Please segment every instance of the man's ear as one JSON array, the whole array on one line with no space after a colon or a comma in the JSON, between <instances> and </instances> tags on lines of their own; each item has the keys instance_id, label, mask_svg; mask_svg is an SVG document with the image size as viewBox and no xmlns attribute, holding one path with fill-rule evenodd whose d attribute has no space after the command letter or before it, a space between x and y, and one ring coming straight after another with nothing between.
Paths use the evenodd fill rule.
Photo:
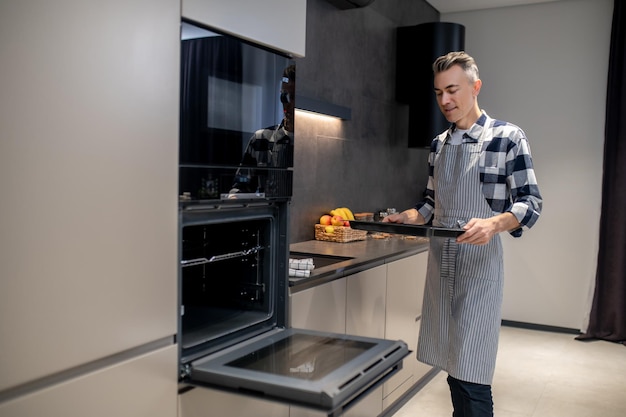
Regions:
<instances>
[{"instance_id":1,"label":"man's ear","mask_svg":"<svg viewBox=\"0 0 626 417\"><path fill-rule=\"evenodd\" d=\"M482 81L479 79L474 82L473 90L473 94L475 97L479 95L482 84Z\"/></svg>"}]
</instances>

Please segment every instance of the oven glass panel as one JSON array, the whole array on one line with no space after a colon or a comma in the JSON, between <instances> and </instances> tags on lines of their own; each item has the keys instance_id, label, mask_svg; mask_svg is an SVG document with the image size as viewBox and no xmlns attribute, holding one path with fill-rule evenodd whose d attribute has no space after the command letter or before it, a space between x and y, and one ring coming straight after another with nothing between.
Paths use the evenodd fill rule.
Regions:
<instances>
[{"instance_id":1,"label":"oven glass panel","mask_svg":"<svg viewBox=\"0 0 626 417\"><path fill-rule=\"evenodd\" d=\"M341 339L325 336L305 334L295 334L272 345L264 347L241 358L226 364L227 366L308 380L317 380L321 379L374 346L375 344L361 341Z\"/></svg>"},{"instance_id":2,"label":"oven glass panel","mask_svg":"<svg viewBox=\"0 0 626 417\"><path fill-rule=\"evenodd\" d=\"M219 33L183 21L181 35L180 156L179 192L181 197L190 200L220 200L222 194L241 193L257 193L274 198L291 197L293 157L295 90L295 65L293 60L278 53L229 35Z\"/></svg>"},{"instance_id":3,"label":"oven glass panel","mask_svg":"<svg viewBox=\"0 0 626 417\"><path fill-rule=\"evenodd\" d=\"M218 387L240 393L249 393L257 397L279 400L326 410L336 410L344 407L382 382L402 367L402 359L410 353L405 342L292 328L282 329L278 328L240 344L235 348L216 352L192 362L188 381L197 386Z\"/></svg>"}]
</instances>

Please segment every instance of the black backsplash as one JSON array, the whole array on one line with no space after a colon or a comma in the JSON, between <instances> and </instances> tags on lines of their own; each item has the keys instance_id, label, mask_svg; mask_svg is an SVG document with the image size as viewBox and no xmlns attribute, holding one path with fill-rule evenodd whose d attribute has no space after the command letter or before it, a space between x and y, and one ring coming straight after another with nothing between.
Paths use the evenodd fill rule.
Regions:
<instances>
[{"instance_id":1,"label":"black backsplash","mask_svg":"<svg viewBox=\"0 0 626 417\"><path fill-rule=\"evenodd\" d=\"M408 106L397 102L395 96L396 28L432 21L439 21L439 13L424 0L394 0L376 1L364 8L349 10L340 10L324 0L308 0L307 5L307 26L306 57L295 59L298 70L298 94L320 99L351 108L352 120L339 122L325 122L297 112L293 194L290 213L290 241L294 243L314 239L314 225L322 214L338 206L350 208L354 211L372 211L393 206L399 210L413 206L427 182L427 149L408 149Z\"/></svg>"}]
</instances>

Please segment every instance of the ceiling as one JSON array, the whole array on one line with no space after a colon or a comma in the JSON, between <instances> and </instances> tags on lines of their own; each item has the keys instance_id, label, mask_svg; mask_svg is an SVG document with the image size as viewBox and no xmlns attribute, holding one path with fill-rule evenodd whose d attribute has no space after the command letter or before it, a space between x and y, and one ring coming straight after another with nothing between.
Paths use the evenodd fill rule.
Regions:
<instances>
[{"instance_id":1,"label":"ceiling","mask_svg":"<svg viewBox=\"0 0 626 417\"><path fill-rule=\"evenodd\" d=\"M460 12L483 9L511 6L532 4L537 3L544 3L558 0L425 0L441 13L445 13Z\"/></svg>"}]
</instances>

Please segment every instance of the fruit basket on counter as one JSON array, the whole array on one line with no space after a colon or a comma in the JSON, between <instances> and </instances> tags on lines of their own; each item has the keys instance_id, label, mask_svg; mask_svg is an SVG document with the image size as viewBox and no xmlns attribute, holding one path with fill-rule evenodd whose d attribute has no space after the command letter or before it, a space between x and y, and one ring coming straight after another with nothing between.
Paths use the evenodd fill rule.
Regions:
<instances>
[{"instance_id":1,"label":"fruit basket on counter","mask_svg":"<svg viewBox=\"0 0 626 417\"><path fill-rule=\"evenodd\" d=\"M315 224L315 240L344 243L353 241L366 240L368 232L363 230L359 230L344 226L332 226L333 231L329 232L325 231L327 226L319 224Z\"/></svg>"},{"instance_id":2,"label":"fruit basket on counter","mask_svg":"<svg viewBox=\"0 0 626 417\"><path fill-rule=\"evenodd\" d=\"M349 208L345 207L338 207L328 213L321 216L319 223L315 225L315 240L337 242L342 243L361 240L365 240L369 231L351 229L349 222L355 220L355 216Z\"/></svg>"}]
</instances>

